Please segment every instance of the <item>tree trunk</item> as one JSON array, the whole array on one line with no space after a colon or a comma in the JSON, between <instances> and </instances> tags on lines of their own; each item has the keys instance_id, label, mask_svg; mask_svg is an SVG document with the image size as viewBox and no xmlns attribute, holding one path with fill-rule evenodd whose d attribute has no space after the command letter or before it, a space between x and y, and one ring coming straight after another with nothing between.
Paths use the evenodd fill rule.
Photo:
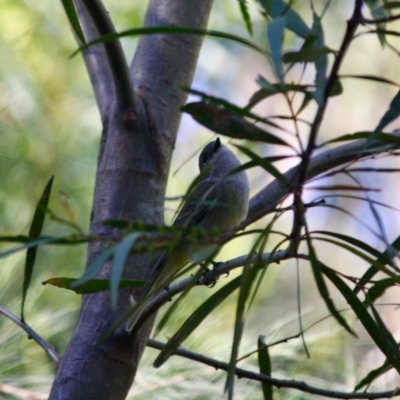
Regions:
<instances>
[{"instance_id":1,"label":"tree trunk","mask_svg":"<svg viewBox=\"0 0 400 400\"><path fill-rule=\"evenodd\" d=\"M190 87L203 37L192 35L149 35L141 37L132 63L129 70L124 60L120 44L116 41L91 47L84 54L86 65L93 85L103 124L102 138L99 155L90 232L94 235L114 236L113 229L103 225L104 220L115 219L152 224L163 224L163 202L172 153L180 118L180 108L185 103L187 95L179 89L182 84ZM125 399L133 380L151 329L150 322L135 336L128 335L122 327L105 341L99 344L99 339L121 315L129 310L129 290L120 291L117 311L111 310L109 292L84 296L79 319L69 346L60 364L49 399ZM186 26L200 28L206 28L212 0L193 2L185 0L150 0L146 17L145 26ZM101 34L112 32L112 23L99 0L74 0L87 42ZM146 256L136 256L131 258L125 268L124 279L146 279ZM89 245L88 266L99 254L104 246L99 241ZM106 262L99 277L109 277L110 264Z\"/></svg>"}]
</instances>

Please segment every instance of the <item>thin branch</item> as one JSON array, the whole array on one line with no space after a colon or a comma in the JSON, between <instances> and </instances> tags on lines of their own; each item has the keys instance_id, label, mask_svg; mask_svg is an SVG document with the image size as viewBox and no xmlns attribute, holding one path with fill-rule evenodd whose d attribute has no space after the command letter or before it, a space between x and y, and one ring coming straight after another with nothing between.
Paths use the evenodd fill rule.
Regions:
<instances>
[{"instance_id":1,"label":"thin branch","mask_svg":"<svg viewBox=\"0 0 400 400\"><path fill-rule=\"evenodd\" d=\"M400 387L389 391L381 392L342 392L318 388L301 381L277 379L270 376L236 367L235 370L235 375L239 378L246 378L250 380L267 383L278 388L290 388L317 395L340 399L374 399L391 398L399 394L400 394ZM216 369L227 371L228 369L228 363L216 360L198 353L192 352L181 347L176 350L174 354L212 367ZM160 350L164 349L165 344L159 341L153 339L149 339L147 345L152 348Z\"/></svg>"},{"instance_id":2,"label":"thin branch","mask_svg":"<svg viewBox=\"0 0 400 400\"><path fill-rule=\"evenodd\" d=\"M135 326L135 331L138 331L151 316L163 305L169 302L174 295L181 293L189 287L198 286L209 286L217 281L219 277L235 269L251 263L260 262L260 268L265 268L265 263L278 263L283 260L288 258L292 254L287 250L281 250L270 253L266 253L261 255L254 254L250 260L248 255L241 256L223 263L219 263L214 269L205 273L195 282L195 277L191 276L176 283L163 290L149 301L146 307L146 311L142 313ZM308 256L301 255L297 255L298 258L303 258Z\"/></svg>"},{"instance_id":3,"label":"thin branch","mask_svg":"<svg viewBox=\"0 0 400 400\"><path fill-rule=\"evenodd\" d=\"M39 335L16 315L4 307L0 305L0 314L4 315L4 316L12 321L28 333L28 337L36 341L48 354L53 361L58 365L60 357L53 347L48 343Z\"/></svg>"},{"instance_id":4,"label":"thin branch","mask_svg":"<svg viewBox=\"0 0 400 400\"><path fill-rule=\"evenodd\" d=\"M117 39L103 43L108 65L110 69L114 86L117 105L120 111L127 114L123 117L130 119L135 118L134 114L135 99L134 92L131 81L128 65L119 39ZM100 36L104 35L117 34L110 17L101 0L81 0L92 20Z\"/></svg>"}]
</instances>

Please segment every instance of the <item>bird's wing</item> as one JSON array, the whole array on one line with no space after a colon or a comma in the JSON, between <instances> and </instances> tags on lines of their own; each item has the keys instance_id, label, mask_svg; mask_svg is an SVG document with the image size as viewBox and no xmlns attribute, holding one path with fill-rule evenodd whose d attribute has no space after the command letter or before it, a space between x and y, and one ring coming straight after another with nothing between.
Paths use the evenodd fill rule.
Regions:
<instances>
[{"instance_id":1,"label":"bird's wing","mask_svg":"<svg viewBox=\"0 0 400 400\"><path fill-rule=\"evenodd\" d=\"M220 184L219 186L217 181L212 181L207 179L199 183L186 199L178 215L173 224L174 227L189 228L199 226L202 220L209 211L215 207L216 208Z\"/></svg>"}]
</instances>

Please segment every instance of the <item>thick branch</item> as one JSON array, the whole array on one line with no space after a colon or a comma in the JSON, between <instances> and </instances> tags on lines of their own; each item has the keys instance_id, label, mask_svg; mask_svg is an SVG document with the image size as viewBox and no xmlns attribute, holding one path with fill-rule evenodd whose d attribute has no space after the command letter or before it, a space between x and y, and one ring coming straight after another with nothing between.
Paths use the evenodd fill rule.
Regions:
<instances>
[{"instance_id":1,"label":"thick branch","mask_svg":"<svg viewBox=\"0 0 400 400\"><path fill-rule=\"evenodd\" d=\"M90 78L102 120L104 123L106 114L115 93L110 66L108 63L104 46L101 44L97 44L83 51L83 56L88 74ZM95 39L99 37L99 34L82 0L74 0L74 2L84 36L87 42Z\"/></svg>"},{"instance_id":2,"label":"thick branch","mask_svg":"<svg viewBox=\"0 0 400 400\"><path fill-rule=\"evenodd\" d=\"M324 152L313 157L310 162L306 177L307 181L321 174L344 164L354 161L376 154L387 152L398 147L398 144L387 144L381 141L370 141L369 139L352 142ZM250 224L261 218L273 210L277 205L281 201L291 193L288 186L275 179L251 199L248 216L246 220L240 225L239 229L243 229ZM296 175L298 170L301 166L301 162L298 165L287 171L284 175L290 183ZM400 139L400 132L396 131L393 136Z\"/></svg>"},{"instance_id":3,"label":"thick branch","mask_svg":"<svg viewBox=\"0 0 400 400\"><path fill-rule=\"evenodd\" d=\"M129 71L119 38L103 43L107 60L112 76L115 90L116 100L119 111L126 112L134 109L134 94L130 80ZM100 35L116 34L116 31L108 13L101 0L82 0L96 28Z\"/></svg>"}]
</instances>

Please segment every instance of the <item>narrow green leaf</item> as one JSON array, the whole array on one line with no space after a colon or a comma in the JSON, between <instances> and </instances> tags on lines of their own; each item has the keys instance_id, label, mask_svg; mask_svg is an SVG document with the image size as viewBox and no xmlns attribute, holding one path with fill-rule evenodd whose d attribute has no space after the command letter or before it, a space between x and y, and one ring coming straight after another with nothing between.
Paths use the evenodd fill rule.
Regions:
<instances>
[{"instance_id":1,"label":"narrow green leaf","mask_svg":"<svg viewBox=\"0 0 400 400\"><path fill-rule=\"evenodd\" d=\"M264 336L260 335L258 339L258 361L260 372L265 375L271 376L271 362L269 354L268 347L264 341ZM262 388L264 400L273 400L273 387L269 384L262 382Z\"/></svg>"},{"instance_id":2,"label":"narrow green leaf","mask_svg":"<svg viewBox=\"0 0 400 400\"><path fill-rule=\"evenodd\" d=\"M273 176L279 181L283 184L288 184L288 181L285 176L278 171L276 167L275 167L269 162L265 159L259 156L246 147L238 145L234 146L236 147L242 152L252 159L254 163L255 163L271 174Z\"/></svg>"},{"instance_id":3,"label":"narrow green leaf","mask_svg":"<svg viewBox=\"0 0 400 400\"><path fill-rule=\"evenodd\" d=\"M362 387L370 385L374 380L378 378L385 373L392 369L392 366L388 360L387 358L382 365L375 369L371 371L355 386L354 391L359 391Z\"/></svg>"},{"instance_id":4,"label":"narrow green leaf","mask_svg":"<svg viewBox=\"0 0 400 400\"><path fill-rule=\"evenodd\" d=\"M267 36L270 49L271 53L271 56L275 71L280 82L283 82L282 52L283 43L284 35L284 30L286 23L285 17L280 17L275 19L268 23L267 28Z\"/></svg>"},{"instance_id":5,"label":"narrow green leaf","mask_svg":"<svg viewBox=\"0 0 400 400\"><path fill-rule=\"evenodd\" d=\"M43 286L48 284L57 287L66 289L71 290L78 294L88 294L111 290L110 289L110 280L106 279L94 279L87 281L80 286L76 287L72 284L76 281L76 278L68 278L61 277L57 278L52 278L42 282ZM119 281L119 289L130 288L135 288L144 286L145 282L141 281L133 280L125 280L123 279Z\"/></svg>"},{"instance_id":6,"label":"narrow green leaf","mask_svg":"<svg viewBox=\"0 0 400 400\"><path fill-rule=\"evenodd\" d=\"M327 47L310 46L300 50L296 51L286 52L282 57L282 61L285 63L302 63L315 62L322 56L331 53L335 52Z\"/></svg>"},{"instance_id":7,"label":"narrow green leaf","mask_svg":"<svg viewBox=\"0 0 400 400\"><path fill-rule=\"evenodd\" d=\"M321 147L327 144L340 142L344 142L365 139L372 139L373 132L367 131L361 131L363 132L358 132L351 134L347 134L340 136L336 138L323 143ZM384 133L378 133L372 140L380 141L384 144L399 144L400 140L399 137L390 134Z\"/></svg>"},{"instance_id":8,"label":"narrow green leaf","mask_svg":"<svg viewBox=\"0 0 400 400\"><path fill-rule=\"evenodd\" d=\"M85 271L83 275L77 280L72 284L72 287L77 287L90 280L94 278L103 266L106 261L113 257L116 251L117 246L113 246L106 249L101 252L101 253L91 264Z\"/></svg>"},{"instance_id":9,"label":"narrow green leaf","mask_svg":"<svg viewBox=\"0 0 400 400\"><path fill-rule=\"evenodd\" d=\"M361 278L353 290L356 295L380 270L376 264L377 263L380 264L384 263L387 258L393 259L396 255L399 250L400 252L400 236L398 236L387 249L376 258L376 263L373 264L371 265Z\"/></svg>"},{"instance_id":10,"label":"narrow green leaf","mask_svg":"<svg viewBox=\"0 0 400 400\"><path fill-rule=\"evenodd\" d=\"M328 59L327 54L322 54L314 62L316 71L315 80L315 91L313 96L318 105L321 106L324 100L327 79ZM320 17L313 11L313 21L312 32L315 37L315 41L310 44L318 46L321 48L325 48L325 41L323 28Z\"/></svg>"},{"instance_id":11,"label":"narrow green leaf","mask_svg":"<svg viewBox=\"0 0 400 400\"><path fill-rule=\"evenodd\" d=\"M380 262L372 258L364 253L360 251L356 248L342 242L322 237L315 237L314 235L313 239L317 240L321 240L336 245L345 249L357 256L363 259L367 262L372 264L379 270L383 272L391 277L396 281L400 282L400 276L398 277L392 272L387 269L384 262Z\"/></svg>"},{"instance_id":12,"label":"narrow green leaf","mask_svg":"<svg viewBox=\"0 0 400 400\"><path fill-rule=\"evenodd\" d=\"M357 75L345 74L347 75L340 75L340 78L343 79L349 78L365 80L373 81L381 83L389 84L400 88L400 84L394 81L380 76L374 75L369 75L365 74Z\"/></svg>"},{"instance_id":13,"label":"narrow green leaf","mask_svg":"<svg viewBox=\"0 0 400 400\"><path fill-rule=\"evenodd\" d=\"M259 270L259 264L250 262L251 255L256 252L259 254L263 252L268 237L274 221L272 221L264 232L260 235L250 251L248 258L245 264L241 275L239 295L237 303L233 339L230 358L227 371L227 376L224 390L228 392L228 399L233 399L234 391L235 373L241 340L244 329L246 315L254 298L249 301L250 304L247 304L251 294L253 286Z\"/></svg>"},{"instance_id":14,"label":"narrow green leaf","mask_svg":"<svg viewBox=\"0 0 400 400\"><path fill-rule=\"evenodd\" d=\"M326 284L322 273L324 269L323 264L318 260L314 249L312 245L311 238L309 234L307 234L307 243L309 251L309 255L312 268L314 274L314 278L316 282L319 292L325 303L328 309L332 315L342 327L355 337L358 337L354 330L350 327L345 319L336 308L330 296L328 288Z\"/></svg>"},{"instance_id":15,"label":"narrow green leaf","mask_svg":"<svg viewBox=\"0 0 400 400\"><path fill-rule=\"evenodd\" d=\"M311 232L311 234L321 234L333 237L342 240L363 250L369 253L375 257L380 258L380 263L385 264L390 264L391 258L377 250L373 247L362 241L354 237L334 232L328 231L318 231L320 230Z\"/></svg>"},{"instance_id":16,"label":"narrow green leaf","mask_svg":"<svg viewBox=\"0 0 400 400\"><path fill-rule=\"evenodd\" d=\"M79 39L81 43L85 45L86 41L76 12L73 0L62 0L62 3L64 7L66 13L72 27L75 33Z\"/></svg>"},{"instance_id":17,"label":"narrow green leaf","mask_svg":"<svg viewBox=\"0 0 400 400\"><path fill-rule=\"evenodd\" d=\"M370 140L375 140L378 135L386 126L397 118L400 114L400 92L399 90L392 100L390 104L389 108L381 119L371 136Z\"/></svg>"},{"instance_id":18,"label":"narrow green leaf","mask_svg":"<svg viewBox=\"0 0 400 400\"><path fill-rule=\"evenodd\" d=\"M365 3L369 9L374 19L378 19L385 18L387 15L385 8L381 0L365 0ZM376 32L378 33L378 38L382 46L384 46L386 42L386 39L384 34L380 32ZM382 23L377 25L381 29L382 29L386 26Z\"/></svg>"},{"instance_id":19,"label":"narrow green leaf","mask_svg":"<svg viewBox=\"0 0 400 400\"><path fill-rule=\"evenodd\" d=\"M383 332L379 328L376 323L368 312L365 305L362 303L354 293L334 271L324 266L323 271L324 275L332 282L341 293L349 304L372 339L378 347L388 359L398 372L400 372L400 354L398 349L393 349L386 339Z\"/></svg>"},{"instance_id":20,"label":"narrow green leaf","mask_svg":"<svg viewBox=\"0 0 400 400\"><path fill-rule=\"evenodd\" d=\"M156 368L160 367L190 335L210 313L214 309L220 304L240 286L240 281L241 277L237 277L219 290L206 300L201 306L197 308L176 333L172 337L167 343L156 359L153 364Z\"/></svg>"},{"instance_id":21,"label":"narrow green leaf","mask_svg":"<svg viewBox=\"0 0 400 400\"><path fill-rule=\"evenodd\" d=\"M248 10L248 6L246 0L238 0L240 9L242 16L244 22L248 31L251 36L253 35L253 27L250 15Z\"/></svg>"},{"instance_id":22,"label":"narrow green leaf","mask_svg":"<svg viewBox=\"0 0 400 400\"><path fill-rule=\"evenodd\" d=\"M135 232L126 236L118 246L117 246L111 270L110 288L111 296L111 304L113 309L115 309L117 305L118 295L119 281L120 281L125 263L130 251L137 239L141 236L141 232Z\"/></svg>"},{"instance_id":23,"label":"narrow green leaf","mask_svg":"<svg viewBox=\"0 0 400 400\"><path fill-rule=\"evenodd\" d=\"M73 57L80 52L96 44L115 40L123 37L144 35L165 34L187 34L212 37L226 39L243 45L264 55L267 54L265 50L251 42L239 36L219 31L188 27L166 26L156 26L152 27L146 27L130 29L114 34L104 35L97 39L92 41L81 47L70 56Z\"/></svg>"},{"instance_id":24,"label":"narrow green leaf","mask_svg":"<svg viewBox=\"0 0 400 400\"><path fill-rule=\"evenodd\" d=\"M268 15L269 15L274 19L285 15L285 27L294 33L301 38L306 39L311 33L310 29L299 15L299 14L292 9L290 5L286 3L282 0L275 0L271 1L267 1L264 7Z\"/></svg>"},{"instance_id":25,"label":"narrow green leaf","mask_svg":"<svg viewBox=\"0 0 400 400\"><path fill-rule=\"evenodd\" d=\"M52 176L47 183L36 207L29 232L29 237L32 241L40 237L43 227L52 187L54 176ZM27 249L25 264L23 285L22 290L21 315L21 320L24 321L24 307L28 290L32 276L38 247L36 246L32 246Z\"/></svg>"},{"instance_id":26,"label":"narrow green leaf","mask_svg":"<svg viewBox=\"0 0 400 400\"><path fill-rule=\"evenodd\" d=\"M271 133L254 125L243 118L233 114L229 111L217 106L203 102L195 102L185 105L182 109L183 111L189 114L198 122L202 125L215 132L230 137L240 139L245 139L284 146L291 147L288 143Z\"/></svg>"},{"instance_id":27,"label":"narrow green leaf","mask_svg":"<svg viewBox=\"0 0 400 400\"><path fill-rule=\"evenodd\" d=\"M366 296L369 300L369 301L373 302L380 297L386 292L386 290L392 287L397 286L400 284L393 279L391 278L387 278L378 281L373 284L368 290L366 294ZM368 304L367 299L363 302Z\"/></svg>"}]
</instances>

